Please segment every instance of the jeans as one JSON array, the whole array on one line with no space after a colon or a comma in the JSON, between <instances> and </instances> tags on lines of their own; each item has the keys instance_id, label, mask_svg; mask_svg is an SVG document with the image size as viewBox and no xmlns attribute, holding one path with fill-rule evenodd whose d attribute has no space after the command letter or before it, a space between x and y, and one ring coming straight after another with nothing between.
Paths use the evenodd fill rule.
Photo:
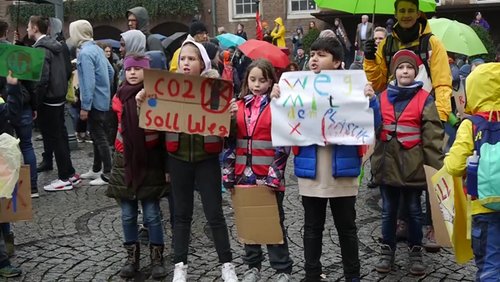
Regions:
<instances>
[{"instance_id":1,"label":"jeans","mask_svg":"<svg viewBox=\"0 0 500 282\"><path fill-rule=\"evenodd\" d=\"M141 201L143 213L143 221L148 227L149 240L151 244L158 245L164 245L163 227L162 227L160 211L159 200L144 200ZM129 200L121 199L122 219L122 224L124 235L124 243L133 243L138 242L138 226L137 222L138 214L138 200Z\"/></svg>"},{"instance_id":2,"label":"jeans","mask_svg":"<svg viewBox=\"0 0 500 282\"><path fill-rule=\"evenodd\" d=\"M408 207L408 243L410 248L416 245L419 246L422 244L422 239L423 235L422 230L422 211L420 198L422 193L422 189L402 187L380 186L380 190L382 199L382 230L383 244L390 245L391 249L395 249L396 245L397 214L401 196L402 196L403 202Z\"/></svg>"},{"instance_id":3,"label":"jeans","mask_svg":"<svg viewBox=\"0 0 500 282\"><path fill-rule=\"evenodd\" d=\"M219 163L218 158L212 158L198 162L185 162L170 156L169 161L169 165L174 203L174 231L173 235L174 239L174 263L182 262L187 264L187 260L193 211L194 191L194 185L196 181L202 201L205 216L213 235L215 247L219 258L219 262L224 263L232 261L232 255L229 241L228 230L222 209L221 180L221 169Z\"/></svg>"},{"instance_id":4,"label":"jeans","mask_svg":"<svg viewBox=\"0 0 500 282\"><path fill-rule=\"evenodd\" d=\"M302 196L302 204L304 208L304 249L306 281L319 281L319 278L322 273L322 266L321 261L323 232L326 218L326 208L329 201L330 207L339 238L344 274L346 281L360 277L360 267L357 229L355 221L356 217L356 212L355 207L356 197L322 198Z\"/></svg>"},{"instance_id":5,"label":"jeans","mask_svg":"<svg viewBox=\"0 0 500 282\"><path fill-rule=\"evenodd\" d=\"M500 281L500 212L493 212L495 213L480 214L472 216L472 247L476 265L478 269L476 276L476 281L487 282Z\"/></svg>"},{"instance_id":6,"label":"jeans","mask_svg":"<svg viewBox=\"0 0 500 282\"><path fill-rule=\"evenodd\" d=\"M75 174L75 170L72 164L69 147L67 130L65 124L65 116L64 105L58 106L50 106L42 104L39 109L38 114L39 124L43 138L44 150L44 161L48 161L48 164L52 164L52 152L54 153L58 171L58 178L62 180L66 180Z\"/></svg>"},{"instance_id":7,"label":"jeans","mask_svg":"<svg viewBox=\"0 0 500 282\"><path fill-rule=\"evenodd\" d=\"M109 178L109 174L111 170L111 153L108 140L109 129L108 126L108 112L100 111L93 109L88 113L88 126L90 129L91 137L93 141L94 157L92 170L95 172L99 172L103 168L103 176L107 179Z\"/></svg>"},{"instance_id":8,"label":"jeans","mask_svg":"<svg viewBox=\"0 0 500 282\"><path fill-rule=\"evenodd\" d=\"M289 250L286 235L286 231L283 224L284 220L283 200L284 196L284 192L276 192L276 196L278 205L278 209L280 218L280 224L282 229L284 244L270 244L266 245L268 250L269 260L271 267L277 271L277 273L284 273L291 274L293 262L289 254ZM255 245L245 244L245 255L243 258L244 263L248 265L250 269L251 268L256 268L261 269L261 264L264 259L262 250L261 245Z\"/></svg>"},{"instance_id":9,"label":"jeans","mask_svg":"<svg viewBox=\"0 0 500 282\"><path fill-rule=\"evenodd\" d=\"M37 192L37 168L36 157L33 146L32 141L33 118L32 114L32 110L30 106L24 105L21 115L19 120L13 123L14 128L17 136L20 140L20 148L23 155L24 163L30 165L30 170L31 188L32 192Z\"/></svg>"}]
</instances>

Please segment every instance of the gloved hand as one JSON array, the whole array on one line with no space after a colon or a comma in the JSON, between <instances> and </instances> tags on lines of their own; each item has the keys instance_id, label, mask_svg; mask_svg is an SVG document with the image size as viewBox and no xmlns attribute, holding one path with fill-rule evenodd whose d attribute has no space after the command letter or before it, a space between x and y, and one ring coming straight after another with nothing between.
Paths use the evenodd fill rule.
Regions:
<instances>
[{"instance_id":1,"label":"gloved hand","mask_svg":"<svg viewBox=\"0 0 500 282\"><path fill-rule=\"evenodd\" d=\"M373 39L372 39L365 41L364 52L364 56L366 59L373 60L375 59L375 54L377 50L377 48Z\"/></svg>"}]
</instances>

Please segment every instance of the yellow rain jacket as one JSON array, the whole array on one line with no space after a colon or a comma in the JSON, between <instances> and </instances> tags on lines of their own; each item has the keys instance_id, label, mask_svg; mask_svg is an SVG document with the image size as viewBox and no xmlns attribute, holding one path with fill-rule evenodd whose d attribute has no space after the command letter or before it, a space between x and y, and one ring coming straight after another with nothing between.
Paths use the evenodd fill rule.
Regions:
<instances>
[{"instance_id":1,"label":"yellow rain jacket","mask_svg":"<svg viewBox=\"0 0 500 282\"><path fill-rule=\"evenodd\" d=\"M435 97L437 110L441 121L447 121L451 112L452 78L446 51L443 45L436 36L431 36L429 42L429 56L428 63L430 70L430 76ZM368 79L373 85L374 91L381 92L387 88L387 84L393 79L391 77L387 77L388 69L383 52L385 48L386 40L384 39L379 45L377 49L375 60L364 59L364 69ZM393 46L400 50L412 47L419 45L421 36L432 32L426 19L420 18L417 22L420 26L420 35L418 39L408 44L402 44L394 28L392 35L393 37Z\"/></svg>"},{"instance_id":2,"label":"yellow rain jacket","mask_svg":"<svg viewBox=\"0 0 500 282\"><path fill-rule=\"evenodd\" d=\"M494 120L499 121L500 113L500 63L489 63L478 66L468 77L466 81L466 113L476 115L478 114L487 118L491 115ZM474 147L472 122L466 118L460 125L457 132L456 139L448 154L444 160L444 165L449 174L454 176L461 177L466 173L466 159L473 154ZM471 215L478 214L494 212L494 211L486 208L476 201L472 201L472 206Z\"/></svg>"},{"instance_id":3,"label":"yellow rain jacket","mask_svg":"<svg viewBox=\"0 0 500 282\"><path fill-rule=\"evenodd\" d=\"M281 17L277 17L274 22L278 25L276 29L276 26L271 33L271 35L273 39L273 44L279 47L286 47L285 36L286 30Z\"/></svg>"}]
</instances>

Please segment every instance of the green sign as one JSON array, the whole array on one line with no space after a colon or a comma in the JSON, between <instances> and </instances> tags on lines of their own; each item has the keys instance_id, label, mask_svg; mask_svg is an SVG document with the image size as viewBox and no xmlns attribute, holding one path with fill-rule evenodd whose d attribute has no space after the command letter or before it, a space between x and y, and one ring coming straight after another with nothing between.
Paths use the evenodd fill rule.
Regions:
<instances>
[{"instance_id":1,"label":"green sign","mask_svg":"<svg viewBox=\"0 0 500 282\"><path fill-rule=\"evenodd\" d=\"M31 80L36 81L40 80L43 65L45 57L45 53L42 49L6 44L0 44L0 76L7 77L9 69L13 73L13 77L24 80Z\"/></svg>"}]
</instances>

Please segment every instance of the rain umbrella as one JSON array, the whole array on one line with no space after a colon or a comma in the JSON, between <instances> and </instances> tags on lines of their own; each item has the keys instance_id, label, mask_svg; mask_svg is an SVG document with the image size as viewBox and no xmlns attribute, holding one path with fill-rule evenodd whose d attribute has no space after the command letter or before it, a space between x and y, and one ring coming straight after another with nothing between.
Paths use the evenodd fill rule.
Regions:
<instances>
[{"instance_id":1,"label":"rain umbrella","mask_svg":"<svg viewBox=\"0 0 500 282\"><path fill-rule=\"evenodd\" d=\"M229 33L225 33L217 36L216 37L219 41L220 44L222 48L236 47L242 44L247 41L245 39L237 35Z\"/></svg>"},{"instance_id":2,"label":"rain umbrella","mask_svg":"<svg viewBox=\"0 0 500 282\"><path fill-rule=\"evenodd\" d=\"M253 59L266 59L271 62L272 65L277 68L286 68L289 63L289 58L280 48L265 41L250 39L238 47L248 58Z\"/></svg>"},{"instance_id":3,"label":"rain umbrella","mask_svg":"<svg viewBox=\"0 0 500 282\"><path fill-rule=\"evenodd\" d=\"M165 38L162 42L163 47L173 53L180 47L183 41L187 36L187 32L177 32Z\"/></svg>"},{"instance_id":4,"label":"rain umbrella","mask_svg":"<svg viewBox=\"0 0 500 282\"><path fill-rule=\"evenodd\" d=\"M395 11L394 6L395 0L314 0L319 8L330 9L344 12L354 14L394 14ZM435 0L419 0L419 10L423 12L435 12L436 4Z\"/></svg>"},{"instance_id":5,"label":"rain umbrella","mask_svg":"<svg viewBox=\"0 0 500 282\"><path fill-rule=\"evenodd\" d=\"M441 40L447 51L470 56L489 53L488 52L481 40L473 29L468 25L452 20L444 18L437 19L432 19L428 20L433 34Z\"/></svg>"}]
</instances>

